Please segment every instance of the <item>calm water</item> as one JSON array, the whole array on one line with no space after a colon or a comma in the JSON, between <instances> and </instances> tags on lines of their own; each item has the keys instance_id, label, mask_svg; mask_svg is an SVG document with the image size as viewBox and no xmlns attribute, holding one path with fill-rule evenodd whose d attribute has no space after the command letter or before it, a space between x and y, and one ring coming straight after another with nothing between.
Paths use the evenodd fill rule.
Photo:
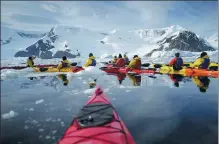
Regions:
<instances>
[{"instance_id":1,"label":"calm water","mask_svg":"<svg viewBox=\"0 0 219 144\"><path fill-rule=\"evenodd\" d=\"M109 99L117 110L120 116L133 136L137 144L216 144L218 139L218 79L214 78L209 78L210 82L205 93L201 92L197 86L189 77L183 78L179 84L174 83L167 75L157 75L153 77L144 76L140 77L134 77L138 82L131 82L130 77L126 77L119 86L119 80L125 77L121 76L117 77L112 75L101 75L99 76L67 77L69 82L67 86L63 86L63 80L59 79L57 76L41 77L31 80L27 78L20 78L1 81L1 114L8 113L11 109L19 115L9 119L1 119L1 144L37 144L42 143L47 144L56 143L79 110L93 92L88 83L97 78L97 85L101 85L104 89ZM140 86L133 86L133 83L136 85L140 84ZM64 81L66 81L65 76Z\"/></svg>"}]
</instances>

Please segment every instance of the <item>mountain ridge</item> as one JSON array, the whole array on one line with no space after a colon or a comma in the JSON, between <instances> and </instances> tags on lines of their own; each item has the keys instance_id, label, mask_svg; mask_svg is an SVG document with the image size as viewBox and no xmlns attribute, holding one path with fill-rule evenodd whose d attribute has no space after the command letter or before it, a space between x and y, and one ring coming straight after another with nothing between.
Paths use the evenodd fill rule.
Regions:
<instances>
[{"instance_id":1,"label":"mountain ridge","mask_svg":"<svg viewBox=\"0 0 219 144\"><path fill-rule=\"evenodd\" d=\"M31 55L35 55L41 58L58 58L67 55L72 58L76 57L74 51L79 50L81 54L86 56L89 52L93 52L96 55L100 55L104 53L123 53L127 52L132 53L138 53L142 56L151 56L154 51L169 51L173 49L177 49L185 51L192 51L196 52L205 51L213 51L216 49L208 41L200 37L193 32L185 29L178 25L172 25L172 26L163 28L151 29L141 29L130 31L123 31L115 30L107 32L99 31L94 31L87 29L78 27L60 26L55 26L51 28L51 30L45 33L37 34L37 35L33 33L29 34L24 32L18 34L22 39L23 43L32 39L36 40L32 43L28 42L22 47L13 55L16 57L26 57ZM2 44L5 40L1 40L1 45L3 48L13 42L14 38L11 35L11 39L8 43Z\"/></svg>"}]
</instances>

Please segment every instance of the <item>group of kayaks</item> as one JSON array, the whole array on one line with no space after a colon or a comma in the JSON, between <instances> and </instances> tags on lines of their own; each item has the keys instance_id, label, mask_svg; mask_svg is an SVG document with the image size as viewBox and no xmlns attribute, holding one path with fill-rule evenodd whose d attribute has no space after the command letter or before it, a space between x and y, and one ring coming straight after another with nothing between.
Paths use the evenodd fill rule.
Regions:
<instances>
[{"instance_id":1,"label":"group of kayaks","mask_svg":"<svg viewBox=\"0 0 219 144\"><path fill-rule=\"evenodd\" d=\"M139 70L135 69L129 69L125 67L115 67L110 64L105 64L105 67L101 67L100 69L108 73L127 73L144 74L150 74L150 73L154 74L158 73L165 74L177 74L185 76L203 76L218 77L218 72L216 69L215 71L206 69L199 69L191 68L184 66L182 70L177 71L173 69L173 67L165 65L162 65L158 64L152 65L152 68L143 68Z\"/></svg>"},{"instance_id":2,"label":"group of kayaks","mask_svg":"<svg viewBox=\"0 0 219 144\"><path fill-rule=\"evenodd\" d=\"M105 66L100 68L102 70L107 73L113 74L118 73L126 73L145 74L154 74L158 73L165 74L178 74L184 76L201 76L218 77L218 63L213 62L209 64L209 69L202 69L190 68L190 65L193 63L185 63L182 70L177 71L173 69L173 67L163 64L149 64L149 62L147 66L141 66L143 67L139 70L135 69L129 69L126 67L116 67L111 64L107 63L104 63ZM34 72L71 72L76 73L84 70L84 68L80 66L75 66L78 64L76 63L71 63L73 64L71 67L58 69L57 67L56 69L56 65L38 65L35 67L33 67ZM13 67L13 69L22 69L26 67L24 67ZM149 66L150 65L152 66L149 68L145 68Z\"/></svg>"}]
</instances>

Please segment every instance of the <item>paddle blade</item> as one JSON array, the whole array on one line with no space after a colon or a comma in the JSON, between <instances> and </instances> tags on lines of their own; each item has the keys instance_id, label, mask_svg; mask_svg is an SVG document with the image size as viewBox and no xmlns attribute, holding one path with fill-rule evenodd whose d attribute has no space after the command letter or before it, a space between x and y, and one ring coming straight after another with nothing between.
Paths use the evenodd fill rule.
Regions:
<instances>
[{"instance_id":1,"label":"paddle blade","mask_svg":"<svg viewBox=\"0 0 219 144\"><path fill-rule=\"evenodd\" d=\"M163 66L160 64L154 64L154 68L159 68Z\"/></svg>"},{"instance_id":2,"label":"paddle blade","mask_svg":"<svg viewBox=\"0 0 219 144\"><path fill-rule=\"evenodd\" d=\"M48 70L48 68L40 68L39 70L40 72L44 72Z\"/></svg>"},{"instance_id":3,"label":"paddle blade","mask_svg":"<svg viewBox=\"0 0 219 144\"><path fill-rule=\"evenodd\" d=\"M186 67L190 66L190 64L183 64L183 66L187 66Z\"/></svg>"},{"instance_id":4,"label":"paddle blade","mask_svg":"<svg viewBox=\"0 0 219 144\"><path fill-rule=\"evenodd\" d=\"M77 64L77 62L73 62L75 63L71 63L71 66L76 66Z\"/></svg>"},{"instance_id":5,"label":"paddle blade","mask_svg":"<svg viewBox=\"0 0 219 144\"><path fill-rule=\"evenodd\" d=\"M140 66L144 67L149 67L150 65L150 63L145 63Z\"/></svg>"}]
</instances>

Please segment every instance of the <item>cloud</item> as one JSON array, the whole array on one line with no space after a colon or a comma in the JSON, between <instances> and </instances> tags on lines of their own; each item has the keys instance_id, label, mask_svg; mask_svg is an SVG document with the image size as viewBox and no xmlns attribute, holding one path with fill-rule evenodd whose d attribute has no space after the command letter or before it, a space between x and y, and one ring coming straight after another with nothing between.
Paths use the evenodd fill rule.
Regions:
<instances>
[{"instance_id":1,"label":"cloud","mask_svg":"<svg viewBox=\"0 0 219 144\"><path fill-rule=\"evenodd\" d=\"M51 5L47 4L42 4L41 7L46 10L50 12L54 13L58 10L57 9L54 5L49 4Z\"/></svg>"},{"instance_id":2,"label":"cloud","mask_svg":"<svg viewBox=\"0 0 219 144\"><path fill-rule=\"evenodd\" d=\"M38 28L40 25L44 26L44 24L51 24L59 22L63 25L74 26L79 26L91 29L106 31L115 29L120 30L127 30L151 28L159 28L177 24L180 25L201 35L208 35L213 32L217 30L217 9L216 2L189 2L167 1L105 1L53 1L15 2L7 2L3 1L2 4L2 11L1 15L4 15L3 24L11 23L22 23L34 25L34 21ZM15 13L18 15L12 17L8 15L8 19L6 13ZM25 14L31 15L31 17L24 17ZM41 19L43 15L45 19Z\"/></svg>"}]
</instances>

